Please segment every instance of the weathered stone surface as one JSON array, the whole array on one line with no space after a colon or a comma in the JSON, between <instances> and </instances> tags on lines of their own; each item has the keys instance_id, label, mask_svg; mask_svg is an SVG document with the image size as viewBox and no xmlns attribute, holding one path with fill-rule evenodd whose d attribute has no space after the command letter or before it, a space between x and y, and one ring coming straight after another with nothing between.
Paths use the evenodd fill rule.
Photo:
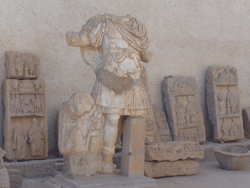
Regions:
<instances>
[{"instance_id":1,"label":"weathered stone surface","mask_svg":"<svg viewBox=\"0 0 250 188\"><path fill-rule=\"evenodd\" d=\"M20 188L22 185L22 176L20 170L16 169L7 169L8 171L10 184L10 188Z\"/></svg>"},{"instance_id":2,"label":"weathered stone surface","mask_svg":"<svg viewBox=\"0 0 250 188\"><path fill-rule=\"evenodd\" d=\"M145 176L153 178L157 178L161 177L170 176L190 175L193 175L197 173L199 169L199 162L194 160L178 160L180 161L169 162L171 161L155 162L145 162L145 168L144 173L145 171Z\"/></svg>"},{"instance_id":3,"label":"weathered stone surface","mask_svg":"<svg viewBox=\"0 0 250 188\"><path fill-rule=\"evenodd\" d=\"M148 161L176 161L182 159L182 160L189 159L202 159L204 156L204 152L203 150L197 142L185 141L173 141L171 142L157 143L145 146L145 160Z\"/></svg>"},{"instance_id":4,"label":"weathered stone surface","mask_svg":"<svg viewBox=\"0 0 250 188\"><path fill-rule=\"evenodd\" d=\"M101 148L103 136L103 125L104 121L101 109L94 105L94 100L89 94L81 93L76 93L70 98L68 102L63 104L60 108L59 115L59 127L58 125L59 132L58 143L60 152L64 155L64 160L66 171L69 175L76 176L93 175L101 171L102 161L101 156L102 148Z\"/></svg>"},{"instance_id":5,"label":"weathered stone surface","mask_svg":"<svg viewBox=\"0 0 250 188\"><path fill-rule=\"evenodd\" d=\"M145 134L145 119L143 118L134 118L128 117L124 123L123 140L122 154L121 163L121 173L127 176L142 176L144 172L144 162L145 154L144 156Z\"/></svg>"},{"instance_id":6,"label":"weathered stone surface","mask_svg":"<svg viewBox=\"0 0 250 188\"><path fill-rule=\"evenodd\" d=\"M6 61L7 77L7 78L24 79L34 79L40 76L40 58L33 54L22 53L10 51L7 51L5 54Z\"/></svg>"},{"instance_id":7,"label":"weathered stone surface","mask_svg":"<svg viewBox=\"0 0 250 188\"><path fill-rule=\"evenodd\" d=\"M243 124L244 130L244 134L246 138L250 138L250 108L246 108L242 110Z\"/></svg>"},{"instance_id":8,"label":"weathered stone surface","mask_svg":"<svg viewBox=\"0 0 250 188\"><path fill-rule=\"evenodd\" d=\"M224 147L217 147L215 148L214 149L214 153L218 162L223 169L230 170L241 170L247 161L250 155L250 151L247 149L239 147L234 147L230 148Z\"/></svg>"},{"instance_id":9,"label":"weathered stone surface","mask_svg":"<svg viewBox=\"0 0 250 188\"><path fill-rule=\"evenodd\" d=\"M45 158L48 154L48 136L47 119L46 96L45 84L43 80L24 80L8 79L4 81L3 88L3 99L5 110L5 115L3 128L4 136L4 149L7 151L6 158L10 160L38 159Z\"/></svg>"},{"instance_id":10,"label":"weathered stone surface","mask_svg":"<svg viewBox=\"0 0 250 188\"><path fill-rule=\"evenodd\" d=\"M237 140L243 138L244 136L242 121L242 117L241 113L240 102L238 91L238 78L236 68L227 66L223 67L214 66L207 69L206 82L206 99L209 118L214 128L214 140L219 141L224 141Z\"/></svg>"},{"instance_id":11,"label":"weathered stone surface","mask_svg":"<svg viewBox=\"0 0 250 188\"><path fill-rule=\"evenodd\" d=\"M0 168L0 187L3 188L10 188L9 177L9 175L7 170L4 166L3 168Z\"/></svg>"},{"instance_id":12,"label":"weathered stone surface","mask_svg":"<svg viewBox=\"0 0 250 188\"><path fill-rule=\"evenodd\" d=\"M83 177L75 179L71 179L67 176L64 174L60 174L49 180L49 181L43 184L47 188L70 187L68 188L122 188L152 188L157 187L156 181L154 179L143 176L141 177L126 177L118 175L117 176L105 174L106 175L98 175L94 177Z\"/></svg>"},{"instance_id":13,"label":"weathered stone surface","mask_svg":"<svg viewBox=\"0 0 250 188\"><path fill-rule=\"evenodd\" d=\"M4 157L6 153L1 147L0 149L0 188L10 188L9 177L9 175L7 170L4 166L3 168L3 157Z\"/></svg>"},{"instance_id":14,"label":"weathered stone surface","mask_svg":"<svg viewBox=\"0 0 250 188\"><path fill-rule=\"evenodd\" d=\"M201 108L199 96L197 90L196 81L194 77L174 76L176 77L169 76L164 79L162 83L162 90L164 98L164 103L167 115L171 133L172 137L174 141L185 141L183 140L202 142L206 140L205 130L204 123L203 114Z\"/></svg>"}]
</instances>

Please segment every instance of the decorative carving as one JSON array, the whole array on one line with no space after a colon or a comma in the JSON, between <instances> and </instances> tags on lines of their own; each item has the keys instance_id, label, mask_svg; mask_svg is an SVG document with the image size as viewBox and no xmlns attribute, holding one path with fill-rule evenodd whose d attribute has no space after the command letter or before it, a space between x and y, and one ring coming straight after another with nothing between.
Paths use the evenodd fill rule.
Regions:
<instances>
[{"instance_id":1,"label":"decorative carving","mask_svg":"<svg viewBox=\"0 0 250 188\"><path fill-rule=\"evenodd\" d=\"M5 118L3 127L4 133L4 148L7 152L6 157L9 160L18 160L41 159L46 157L48 153L48 137L47 126L46 93L44 81L40 79L30 80L28 79L34 79L38 77L40 69L40 64L39 59L37 56L30 54L23 54L15 52L6 52L6 58L7 76L10 78L19 78L17 79L8 79L4 81L3 88L3 99L5 110Z\"/></svg>"},{"instance_id":2,"label":"decorative carving","mask_svg":"<svg viewBox=\"0 0 250 188\"><path fill-rule=\"evenodd\" d=\"M175 77L165 77L165 78L162 84L162 90L164 98L164 102L169 122L170 128L171 133L173 140L178 141L178 140L194 141L201 142L205 141L205 129L203 120L203 116L199 100L199 97L197 93L197 88L195 79L192 77L186 77L179 76Z\"/></svg>"},{"instance_id":3,"label":"decorative carving","mask_svg":"<svg viewBox=\"0 0 250 188\"><path fill-rule=\"evenodd\" d=\"M148 161L173 161L189 159L202 159L204 156L204 152L203 150L197 142L185 141L172 141L174 142L155 143L150 145L146 145L145 148L145 160Z\"/></svg>"},{"instance_id":4,"label":"decorative carving","mask_svg":"<svg viewBox=\"0 0 250 188\"><path fill-rule=\"evenodd\" d=\"M237 72L235 68L231 67L220 67L214 66L216 67L210 67L207 72L206 87L206 94L208 110L209 117L214 127L214 139L217 141L224 141L237 140L243 138L244 136L240 106L240 103L238 91L238 83Z\"/></svg>"},{"instance_id":5,"label":"decorative carving","mask_svg":"<svg viewBox=\"0 0 250 188\"><path fill-rule=\"evenodd\" d=\"M44 154L44 142L45 138L42 132L42 129L39 127L39 123L37 119L33 117L32 122L33 125L32 125L28 132L28 141L31 145L31 155L34 156L43 156Z\"/></svg>"},{"instance_id":6,"label":"decorative carving","mask_svg":"<svg viewBox=\"0 0 250 188\"><path fill-rule=\"evenodd\" d=\"M10 51L6 52L6 62L7 74L7 78L26 79L33 79L37 78L40 74L40 61L38 57L32 54L27 54Z\"/></svg>"},{"instance_id":7,"label":"decorative carving","mask_svg":"<svg viewBox=\"0 0 250 188\"><path fill-rule=\"evenodd\" d=\"M117 136L118 122L121 116L144 117L151 105L146 91L141 80L140 80L143 69L142 62L150 62L152 55L152 53L148 51L149 41L145 27L141 22L129 15L122 17L106 14L91 17L78 33L74 32L66 32L66 39L69 45L81 48L81 54L84 59L93 69L97 76L97 79L91 95L94 99L95 105L100 108L105 116L102 145L102 157L103 163L102 168L104 173L112 173L114 169L114 166L112 161L115 150L115 145Z\"/></svg>"}]
</instances>

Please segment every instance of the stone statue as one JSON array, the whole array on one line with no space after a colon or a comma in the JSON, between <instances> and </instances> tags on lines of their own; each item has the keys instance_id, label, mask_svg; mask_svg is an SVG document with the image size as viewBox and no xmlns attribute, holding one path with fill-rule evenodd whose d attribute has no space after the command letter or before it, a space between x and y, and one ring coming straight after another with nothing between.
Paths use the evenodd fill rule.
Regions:
<instances>
[{"instance_id":1,"label":"stone statue","mask_svg":"<svg viewBox=\"0 0 250 188\"><path fill-rule=\"evenodd\" d=\"M230 136L237 136L238 132L239 125L238 124L236 121L236 118L232 118L232 121L230 125Z\"/></svg>"},{"instance_id":2,"label":"stone statue","mask_svg":"<svg viewBox=\"0 0 250 188\"><path fill-rule=\"evenodd\" d=\"M182 126L186 124L185 119L185 106L183 105L180 97L176 97L176 107L175 105L176 109L177 123L177 125Z\"/></svg>"},{"instance_id":3,"label":"stone statue","mask_svg":"<svg viewBox=\"0 0 250 188\"><path fill-rule=\"evenodd\" d=\"M67 32L66 37L67 43L72 46L80 47L82 56L87 63L91 66L96 74L97 78L91 95L94 99L96 106L101 107L105 118L103 134L102 152L103 168L106 173L112 173L114 169L113 160L113 156L115 152L115 145L117 137L118 123L121 116L126 116L141 117L145 116L150 105L149 99L143 85L140 80L141 72L143 68L142 62L148 63L152 57L152 53L148 51L149 41L146 29L141 22L129 15L122 17L115 16L110 14L105 14L101 15L97 15L89 19L80 32Z\"/></svg>"},{"instance_id":4,"label":"stone statue","mask_svg":"<svg viewBox=\"0 0 250 188\"><path fill-rule=\"evenodd\" d=\"M42 130L39 126L38 121L36 118L33 118L32 121L32 125L28 132L28 141L31 145L31 155L34 156L43 156L44 154L44 136L42 132Z\"/></svg>"},{"instance_id":5,"label":"stone statue","mask_svg":"<svg viewBox=\"0 0 250 188\"><path fill-rule=\"evenodd\" d=\"M225 137L229 136L229 128L226 122L225 123L225 118L222 119L221 130L223 134L223 137Z\"/></svg>"},{"instance_id":6,"label":"stone statue","mask_svg":"<svg viewBox=\"0 0 250 188\"><path fill-rule=\"evenodd\" d=\"M199 110L201 109L198 109L198 105L195 103L194 98L194 97L190 95L190 96L187 97L188 103L186 109L187 117L186 115L187 119L186 117L187 121L187 124L191 124L196 125L198 122L199 124Z\"/></svg>"},{"instance_id":7,"label":"stone statue","mask_svg":"<svg viewBox=\"0 0 250 188\"><path fill-rule=\"evenodd\" d=\"M28 139L26 134L23 128L19 125L14 129L13 136L13 145L12 149L15 150L17 150L17 159L21 159L25 158L26 151L26 147L27 147L26 143Z\"/></svg>"},{"instance_id":8,"label":"stone statue","mask_svg":"<svg viewBox=\"0 0 250 188\"><path fill-rule=\"evenodd\" d=\"M219 113L224 114L225 114L226 110L226 98L223 94L222 92L218 92L217 99L218 97L218 107Z\"/></svg>"}]
</instances>

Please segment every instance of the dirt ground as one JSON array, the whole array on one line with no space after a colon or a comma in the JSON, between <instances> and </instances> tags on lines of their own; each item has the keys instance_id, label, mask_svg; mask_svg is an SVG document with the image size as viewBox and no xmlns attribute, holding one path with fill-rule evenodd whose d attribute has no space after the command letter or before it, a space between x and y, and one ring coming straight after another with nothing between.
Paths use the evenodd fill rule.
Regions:
<instances>
[{"instance_id":1,"label":"dirt ground","mask_svg":"<svg viewBox=\"0 0 250 188\"><path fill-rule=\"evenodd\" d=\"M157 185L158 183L158 188L246 188L250 187L250 162L249 160L242 170L238 171L229 171L221 169L217 162L201 162L199 171L196 175L190 176L185 176L169 177L156 179ZM43 183L47 181L53 177L49 176L48 177L38 178L24 178L22 188L42 188Z\"/></svg>"}]
</instances>

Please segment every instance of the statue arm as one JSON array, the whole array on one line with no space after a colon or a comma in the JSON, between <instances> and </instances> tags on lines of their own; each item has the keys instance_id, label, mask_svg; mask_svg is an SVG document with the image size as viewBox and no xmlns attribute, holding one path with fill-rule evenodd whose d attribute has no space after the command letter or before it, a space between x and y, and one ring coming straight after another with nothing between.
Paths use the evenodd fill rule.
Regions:
<instances>
[{"instance_id":1,"label":"statue arm","mask_svg":"<svg viewBox=\"0 0 250 188\"><path fill-rule=\"evenodd\" d=\"M86 33L82 30L79 32L68 31L66 34L66 40L68 44L69 45L77 47L82 47L89 46L91 44Z\"/></svg>"}]
</instances>

